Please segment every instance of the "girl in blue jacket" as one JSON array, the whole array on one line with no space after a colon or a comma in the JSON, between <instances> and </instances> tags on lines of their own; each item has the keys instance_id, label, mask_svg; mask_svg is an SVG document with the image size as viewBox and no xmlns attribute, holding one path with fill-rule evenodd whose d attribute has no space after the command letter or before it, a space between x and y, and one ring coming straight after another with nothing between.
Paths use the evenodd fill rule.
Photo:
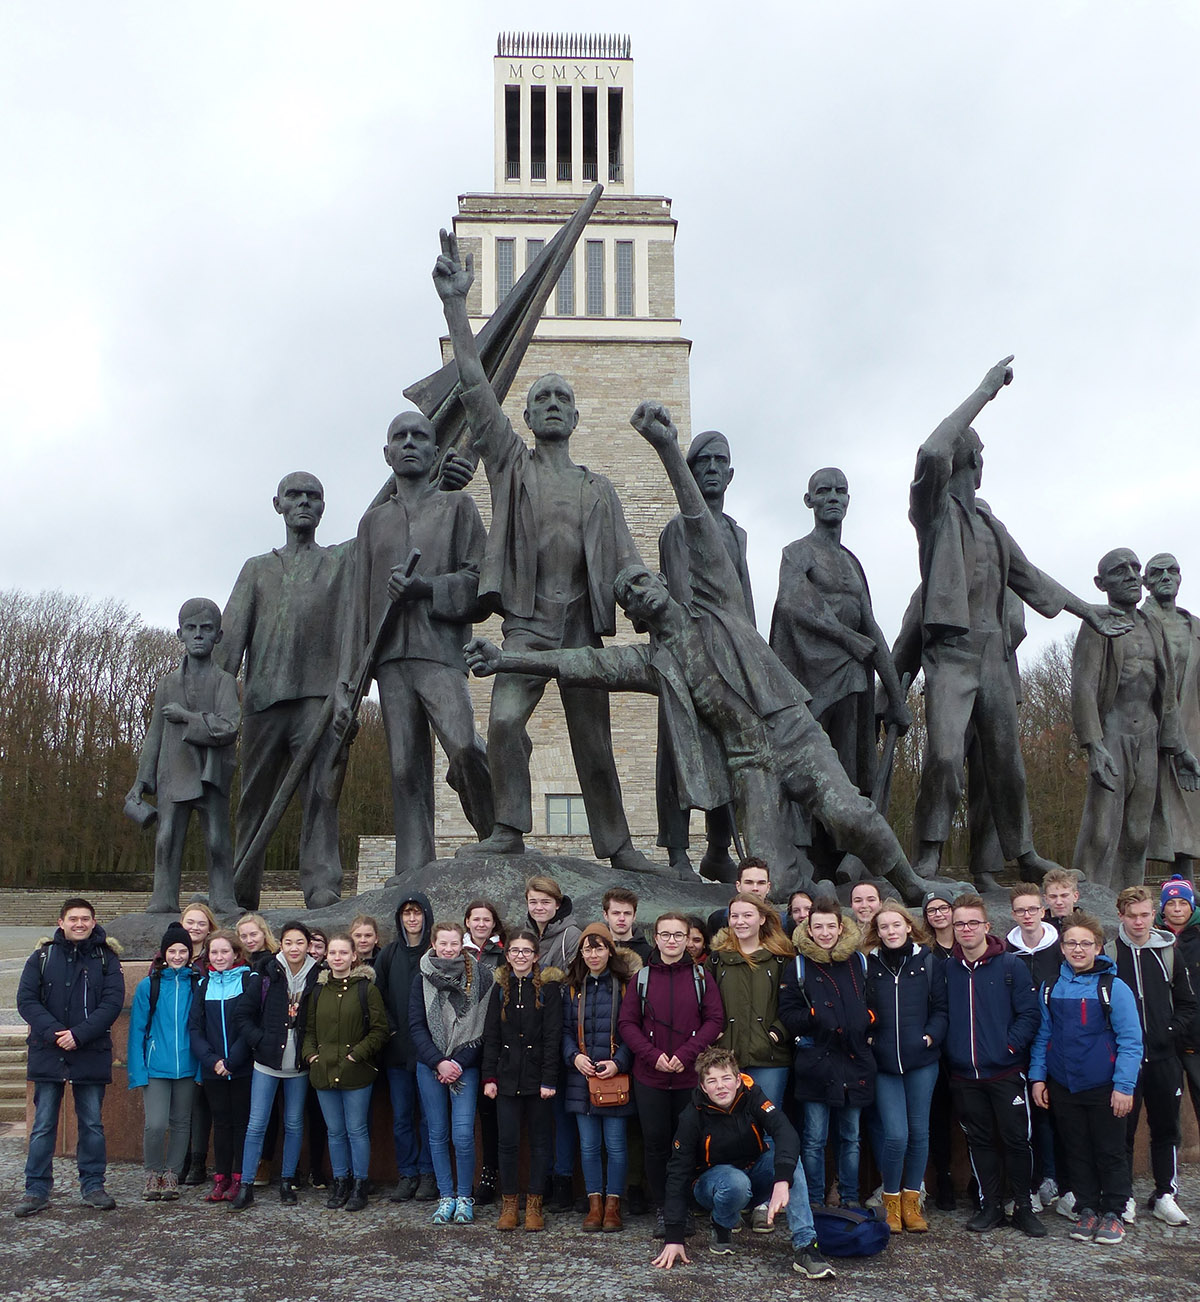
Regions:
<instances>
[{"instance_id":1,"label":"girl in blue jacket","mask_svg":"<svg viewBox=\"0 0 1200 1302\"><path fill-rule=\"evenodd\" d=\"M1142 1055L1142 1037L1134 993L1116 974L1116 963L1103 955L1104 931L1097 919L1076 911L1063 920L1061 946L1064 958L1058 977L1041 988L1041 1024L1033 1046L1029 1073L1035 1105L1052 1110L1067 1165L1067 1185L1074 1193L1078 1219L1070 1237L1087 1243L1118 1244L1124 1236L1121 1214L1131 1193L1131 1176L1126 1153L1126 1118L1131 1111Z\"/></svg>"},{"instance_id":2,"label":"girl in blue jacket","mask_svg":"<svg viewBox=\"0 0 1200 1302\"><path fill-rule=\"evenodd\" d=\"M198 1063L190 1044L188 1025L193 993L192 944L189 934L179 923L171 923L163 935L158 954L151 962L149 974L137 985L131 1007L127 1052L129 1089L142 1089L145 1120L143 1141L144 1199L150 1201L178 1199L179 1178L189 1150L191 1115Z\"/></svg>"},{"instance_id":3,"label":"girl in blue jacket","mask_svg":"<svg viewBox=\"0 0 1200 1302\"><path fill-rule=\"evenodd\" d=\"M210 936L208 954L209 972L198 981L189 1022L192 1049L200 1063L203 1088L213 1115L214 1187L204 1200L211 1202L232 1201L237 1195L241 1178L240 1168L249 1116L253 1061L251 1051L236 1012L250 968L244 944L233 931L221 930Z\"/></svg>"}]
</instances>

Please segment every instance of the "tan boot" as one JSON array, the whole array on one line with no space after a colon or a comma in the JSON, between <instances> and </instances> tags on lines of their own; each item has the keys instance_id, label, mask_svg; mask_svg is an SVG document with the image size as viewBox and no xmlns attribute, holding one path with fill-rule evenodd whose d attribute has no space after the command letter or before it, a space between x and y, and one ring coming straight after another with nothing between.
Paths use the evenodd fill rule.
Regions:
<instances>
[{"instance_id":1,"label":"tan boot","mask_svg":"<svg viewBox=\"0 0 1200 1302\"><path fill-rule=\"evenodd\" d=\"M894 1234L900 1234L903 1230L901 1207L901 1196L898 1192L894 1194L882 1192L882 1204L884 1208L889 1229Z\"/></svg>"},{"instance_id":2,"label":"tan boot","mask_svg":"<svg viewBox=\"0 0 1200 1302\"><path fill-rule=\"evenodd\" d=\"M526 1198L525 1221L525 1230L531 1232L542 1231L545 1227L543 1212L543 1196L530 1194Z\"/></svg>"},{"instance_id":3,"label":"tan boot","mask_svg":"<svg viewBox=\"0 0 1200 1302\"><path fill-rule=\"evenodd\" d=\"M603 1222L602 1226L603 1232L619 1232L623 1230L623 1224L620 1205L621 1201L619 1196L610 1195L605 1198Z\"/></svg>"},{"instance_id":4,"label":"tan boot","mask_svg":"<svg viewBox=\"0 0 1200 1302\"><path fill-rule=\"evenodd\" d=\"M919 1191L909 1190L903 1190L900 1196L902 1220L904 1229L911 1232L923 1233L929 1231L929 1225L921 1210Z\"/></svg>"},{"instance_id":5,"label":"tan boot","mask_svg":"<svg viewBox=\"0 0 1200 1302\"><path fill-rule=\"evenodd\" d=\"M603 1229L604 1215L604 1202L602 1194L588 1194L588 1212L583 1222L582 1228L584 1232L599 1232Z\"/></svg>"},{"instance_id":6,"label":"tan boot","mask_svg":"<svg viewBox=\"0 0 1200 1302\"><path fill-rule=\"evenodd\" d=\"M497 1227L499 1231L512 1231L517 1229L519 1223L518 1206L518 1197L514 1195L501 1195L501 1209Z\"/></svg>"}]
</instances>

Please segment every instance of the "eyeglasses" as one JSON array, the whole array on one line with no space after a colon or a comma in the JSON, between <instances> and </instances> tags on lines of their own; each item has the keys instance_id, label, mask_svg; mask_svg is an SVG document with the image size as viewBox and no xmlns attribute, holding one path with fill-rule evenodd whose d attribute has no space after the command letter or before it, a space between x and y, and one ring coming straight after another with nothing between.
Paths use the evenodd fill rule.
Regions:
<instances>
[{"instance_id":1,"label":"eyeglasses","mask_svg":"<svg viewBox=\"0 0 1200 1302\"><path fill-rule=\"evenodd\" d=\"M688 933L678 931L668 932L660 931L656 933L656 938L661 940L679 942L686 941Z\"/></svg>"},{"instance_id":2,"label":"eyeglasses","mask_svg":"<svg viewBox=\"0 0 1200 1302\"><path fill-rule=\"evenodd\" d=\"M1073 949L1086 950L1097 947L1095 940L1077 941L1068 941L1064 940L1062 943L1062 949Z\"/></svg>"},{"instance_id":3,"label":"eyeglasses","mask_svg":"<svg viewBox=\"0 0 1200 1302\"><path fill-rule=\"evenodd\" d=\"M986 925L985 921L981 920L967 920L963 921L954 921L952 925L955 930L972 930L980 928Z\"/></svg>"},{"instance_id":4,"label":"eyeglasses","mask_svg":"<svg viewBox=\"0 0 1200 1302\"><path fill-rule=\"evenodd\" d=\"M1029 916L1040 914L1042 910L1041 906L1033 906L1029 907L1014 907L1012 911L1014 915Z\"/></svg>"},{"instance_id":5,"label":"eyeglasses","mask_svg":"<svg viewBox=\"0 0 1200 1302\"><path fill-rule=\"evenodd\" d=\"M948 914L952 911L950 905L932 904L927 909L927 914Z\"/></svg>"},{"instance_id":6,"label":"eyeglasses","mask_svg":"<svg viewBox=\"0 0 1200 1302\"><path fill-rule=\"evenodd\" d=\"M533 957L537 951L528 947L511 947L507 950L507 954L512 957Z\"/></svg>"}]
</instances>

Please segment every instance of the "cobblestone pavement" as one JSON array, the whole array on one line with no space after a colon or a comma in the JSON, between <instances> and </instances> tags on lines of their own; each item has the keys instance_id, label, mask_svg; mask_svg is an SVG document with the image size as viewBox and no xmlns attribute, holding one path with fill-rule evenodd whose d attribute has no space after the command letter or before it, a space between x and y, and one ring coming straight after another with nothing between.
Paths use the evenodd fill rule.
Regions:
<instances>
[{"instance_id":1,"label":"cobblestone pavement","mask_svg":"<svg viewBox=\"0 0 1200 1302\"><path fill-rule=\"evenodd\" d=\"M550 1216L544 1235L495 1232L496 1207L482 1208L475 1226L434 1228L429 1204L393 1205L380 1195L361 1213L329 1212L319 1191L303 1190L298 1207L281 1206L276 1189L258 1190L254 1206L240 1214L201 1202L198 1190L186 1190L178 1203L146 1204L139 1199L142 1171L131 1163L110 1167L108 1186L119 1206L107 1214L80 1205L73 1162L56 1162L57 1191L48 1210L20 1222L7 1215L22 1189L23 1134L0 1137L0 1214L6 1217L0 1249L0 1297L6 1302L38 1302L59 1296L118 1302L189 1296L212 1302L390 1301L418 1289L423 1298L461 1302L530 1299L747 1302L779 1297L852 1298L868 1302L936 1298L940 1302L1143 1302L1195 1298L1200 1277L1200 1227L1169 1229L1145 1213L1117 1249L1078 1244L1068 1238L1069 1221L1046 1212L1047 1239L1034 1242L1007 1228L980 1237L964 1231L965 1213L931 1213L933 1233L899 1237L878 1257L837 1262L837 1280L810 1282L791 1272L787 1234L737 1234L732 1257L712 1257L704 1230L688 1243L692 1265L662 1273L651 1268L650 1218L631 1218L621 1235L583 1235L580 1216ZM1200 1221L1200 1175L1186 1168L1179 1200Z\"/></svg>"}]
</instances>

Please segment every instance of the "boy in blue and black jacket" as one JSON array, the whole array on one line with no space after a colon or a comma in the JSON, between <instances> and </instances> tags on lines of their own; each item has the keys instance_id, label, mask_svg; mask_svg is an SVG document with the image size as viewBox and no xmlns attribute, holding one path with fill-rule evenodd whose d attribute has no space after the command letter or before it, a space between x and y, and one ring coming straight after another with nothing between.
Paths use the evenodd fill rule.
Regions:
<instances>
[{"instance_id":1,"label":"boy in blue and black jacket","mask_svg":"<svg viewBox=\"0 0 1200 1302\"><path fill-rule=\"evenodd\" d=\"M1117 964L1103 954L1104 932L1097 920L1078 911L1063 920L1061 948L1064 959L1056 978L1041 987L1041 1024L1033 1047L1029 1072L1035 1104L1053 1111L1067 1166L1067 1182L1074 1193L1077 1219L1072 1238L1104 1244L1120 1243L1124 1233L1121 1216L1132 1188L1125 1152L1126 1117L1131 1112L1144 1045L1135 997L1129 986L1116 976Z\"/></svg>"}]
</instances>

